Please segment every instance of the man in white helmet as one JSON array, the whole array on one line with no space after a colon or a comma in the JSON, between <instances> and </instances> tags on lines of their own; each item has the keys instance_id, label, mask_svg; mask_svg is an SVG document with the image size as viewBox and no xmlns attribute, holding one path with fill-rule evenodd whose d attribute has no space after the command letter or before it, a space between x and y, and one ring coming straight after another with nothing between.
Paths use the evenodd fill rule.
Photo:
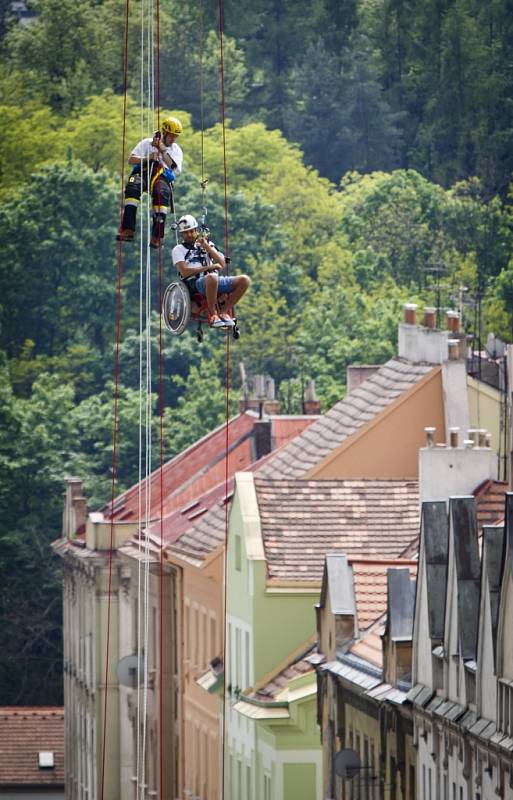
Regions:
<instances>
[{"instance_id":1,"label":"man in white helmet","mask_svg":"<svg viewBox=\"0 0 513 800\"><path fill-rule=\"evenodd\" d=\"M222 327L233 326L233 320L228 312L220 313L217 301L218 294L227 295L228 308L232 309L249 288L251 281L247 275L229 276L220 276L218 272L226 267L226 261L223 253L217 250L213 242L200 235L198 223L192 215L186 214L180 218L177 224L183 242L175 246L172 252L172 260L182 278L188 285L190 289L206 297L209 315L208 322L211 327Z\"/></svg>"},{"instance_id":2,"label":"man in white helmet","mask_svg":"<svg viewBox=\"0 0 513 800\"><path fill-rule=\"evenodd\" d=\"M183 153L176 140L182 131L182 123L176 117L166 117L162 122L160 132L139 142L131 152L128 162L133 168L125 188L125 201L122 225L122 229L117 238L123 241L133 241L135 237L137 209L143 192L150 191L152 198L153 222L149 247L157 248L161 245L164 235L166 217L169 209L173 210L173 201L172 184L175 178L182 171Z\"/></svg>"}]
</instances>

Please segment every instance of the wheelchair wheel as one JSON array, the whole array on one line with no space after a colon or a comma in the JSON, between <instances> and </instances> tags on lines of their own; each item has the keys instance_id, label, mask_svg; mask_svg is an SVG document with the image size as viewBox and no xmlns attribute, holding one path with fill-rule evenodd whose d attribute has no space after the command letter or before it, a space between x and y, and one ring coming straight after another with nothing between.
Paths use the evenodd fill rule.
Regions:
<instances>
[{"instance_id":1,"label":"wheelchair wheel","mask_svg":"<svg viewBox=\"0 0 513 800\"><path fill-rule=\"evenodd\" d=\"M162 309L162 317L164 324L169 332L174 335L181 335L187 326L189 322L191 314L191 301L188 289L182 282L176 282L169 285L166 290L164 295Z\"/></svg>"}]
</instances>

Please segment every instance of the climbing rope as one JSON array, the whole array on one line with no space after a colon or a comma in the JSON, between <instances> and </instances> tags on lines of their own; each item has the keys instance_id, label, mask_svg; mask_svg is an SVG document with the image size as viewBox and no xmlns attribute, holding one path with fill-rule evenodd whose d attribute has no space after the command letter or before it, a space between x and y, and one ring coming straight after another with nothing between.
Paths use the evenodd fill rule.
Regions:
<instances>
[{"instance_id":1,"label":"climbing rope","mask_svg":"<svg viewBox=\"0 0 513 800\"><path fill-rule=\"evenodd\" d=\"M114 511L117 459L118 423L118 405L119 383L121 306L122 274L122 239L120 235L117 269L117 294L115 348L114 367L114 403L113 426L113 447L112 462L110 526L108 591L108 601L104 685L103 723L100 798L104 800L105 778L108 703L109 667L109 646L111 619L111 604L114 526ZM123 118L122 133L120 219L119 230L121 234L124 200L125 144L126 128L128 75L128 34L129 0L125 0L124 60L123 69Z\"/></svg>"},{"instance_id":2,"label":"climbing rope","mask_svg":"<svg viewBox=\"0 0 513 800\"><path fill-rule=\"evenodd\" d=\"M222 735L221 798L225 798L226 727L227 704L226 687L228 641L227 610L227 591L228 587L227 574L228 534L228 512L229 508L228 497L229 475L229 404L230 382L230 338L227 334L226 341L225 403L225 499L224 546L224 573L223 577L224 587L224 626L223 649L223 702L221 727ZM219 35L220 45L220 74L222 138L223 144L223 171L225 248L227 273L229 268L228 186L228 180L226 138L225 89L223 23L223 15L222 0L218 0Z\"/></svg>"}]
</instances>

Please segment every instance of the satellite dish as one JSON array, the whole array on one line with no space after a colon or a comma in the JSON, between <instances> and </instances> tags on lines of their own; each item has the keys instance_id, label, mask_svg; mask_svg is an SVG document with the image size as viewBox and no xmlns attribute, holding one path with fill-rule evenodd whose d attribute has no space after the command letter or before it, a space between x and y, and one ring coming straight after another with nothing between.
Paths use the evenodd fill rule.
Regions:
<instances>
[{"instance_id":1,"label":"satellite dish","mask_svg":"<svg viewBox=\"0 0 513 800\"><path fill-rule=\"evenodd\" d=\"M138 661L138 656L134 654L123 657L118 663L117 668L117 676L120 683L121 684L130 688L137 688L137 682L139 677L139 683L142 685L144 673L144 666L142 656Z\"/></svg>"},{"instance_id":2,"label":"satellite dish","mask_svg":"<svg viewBox=\"0 0 513 800\"><path fill-rule=\"evenodd\" d=\"M360 756L355 750L349 749L344 749L335 754L335 771L338 776L344 779L351 779L360 771Z\"/></svg>"}]
</instances>

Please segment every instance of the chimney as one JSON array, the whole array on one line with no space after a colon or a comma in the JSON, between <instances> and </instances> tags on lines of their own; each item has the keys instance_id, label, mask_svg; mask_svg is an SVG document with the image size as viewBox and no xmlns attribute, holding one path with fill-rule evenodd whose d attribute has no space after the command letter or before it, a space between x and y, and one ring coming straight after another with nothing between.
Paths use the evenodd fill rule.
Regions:
<instances>
[{"instance_id":1,"label":"chimney","mask_svg":"<svg viewBox=\"0 0 513 800\"><path fill-rule=\"evenodd\" d=\"M428 443L426 447L419 449L419 486L421 502L443 500L448 501L449 497L471 494L484 480L497 480L497 459L493 450L486 446L486 432L471 430L468 433L469 438L464 440L462 445L459 444L459 428L449 428L450 446L434 447ZM480 433L483 446L478 446Z\"/></svg>"},{"instance_id":2,"label":"chimney","mask_svg":"<svg viewBox=\"0 0 513 800\"><path fill-rule=\"evenodd\" d=\"M63 521L62 534L63 538L72 539L79 533L84 532L87 516L87 503L86 499L83 495L83 486L81 478L72 476L65 477L65 500L63 514Z\"/></svg>"},{"instance_id":3,"label":"chimney","mask_svg":"<svg viewBox=\"0 0 513 800\"><path fill-rule=\"evenodd\" d=\"M449 339L447 343L448 345L448 357L450 361L456 361L460 360L460 339Z\"/></svg>"},{"instance_id":4,"label":"chimney","mask_svg":"<svg viewBox=\"0 0 513 800\"><path fill-rule=\"evenodd\" d=\"M436 309L433 307L424 307L424 319L423 321L424 327L431 329L436 329Z\"/></svg>"},{"instance_id":5,"label":"chimney","mask_svg":"<svg viewBox=\"0 0 513 800\"><path fill-rule=\"evenodd\" d=\"M460 315L458 311L452 310L448 310L446 313L446 320L447 324L446 326L448 331L453 334L460 334Z\"/></svg>"},{"instance_id":6,"label":"chimney","mask_svg":"<svg viewBox=\"0 0 513 800\"><path fill-rule=\"evenodd\" d=\"M272 451L272 423L270 419L259 419L255 421L253 429L253 452L255 460L258 460Z\"/></svg>"},{"instance_id":7,"label":"chimney","mask_svg":"<svg viewBox=\"0 0 513 800\"><path fill-rule=\"evenodd\" d=\"M304 394L303 407L303 414L308 415L315 415L320 414L320 401L317 399L315 387L315 380L311 379L308 383Z\"/></svg>"},{"instance_id":8,"label":"chimney","mask_svg":"<svg viewBox=\"0 0 513 800\"><path fill-rule=\"evenodd\" d=\"M453 448L458 448L459 446L459 427L453 427L451 428L450 429L450 447Z\"/></svg>"},{"instance_id":9,"label":"chimney","mask_svg":"<svg viewBox=\"0 0 513 800\"><path fill-rule=\"evenodd\" d=\"M243 413L248 410L257 411L261 419L264 414L269 415L276 415L280 413L281 406L279 401L275 399L275 386L274 379L269 376L261 375L254 375L250 381L253 390L251 398L248 395L246 387L244 399L239 401L239 413Z\"/></svg>"},{"instance_id":10,"label":"chimney","mask_svg":"<svg viewBox=\"0 0 513 800\"><path fill-rule=\"evenodd\" d=\"M380 365L348 365L346 372L346 396L350 394L362 383L369 378L380 369Z\"/></svg>"},{"instance_id":11,"label":"chimney","mask_svg":"<svg viewBox=\"0 0 513 800\"><path fill-rule=\"evenodd\" d=\"M409 303L404 305L404 323L410 325L416 325L416 320L417 304Z\"/></svg>"},{"instance_id":12,"label":"chimney","mask_svg":"<svg viewBox=\"0 0 513 800\"><path fill-rule=\"evenodd\" d=\"M441 364L447 360L448 354L447 341L448 335L447 331L439 331L434 327L435 319L434 309L427 309L424 316L425 326L417 326L416 321L416 305L409 303L404 305L404 323L399 325L398 348L399 357L415 363Z\"/></svg>"}]
</instances>

